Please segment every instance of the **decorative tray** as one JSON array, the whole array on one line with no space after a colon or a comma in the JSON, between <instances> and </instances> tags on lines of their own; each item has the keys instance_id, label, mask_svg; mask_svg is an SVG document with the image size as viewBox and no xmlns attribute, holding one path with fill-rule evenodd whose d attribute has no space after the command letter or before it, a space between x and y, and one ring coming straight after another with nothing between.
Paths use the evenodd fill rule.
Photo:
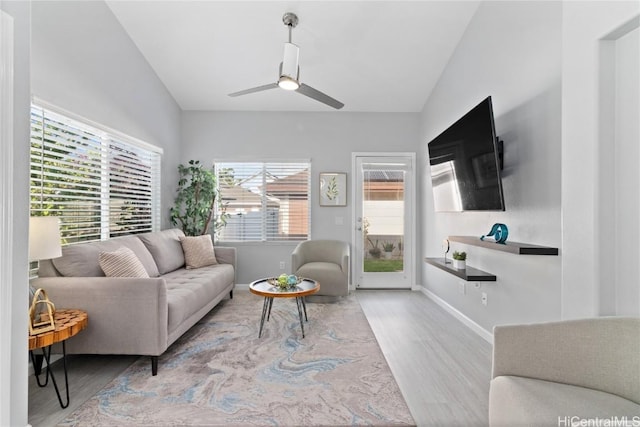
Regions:
<instances>
[{"instance_id":1,"label":"decorative tray","mask_svg":"<svg viewBox=\"0 0 640 427\"><path fill-rule=\"evenodd\" d=\"M272 277L267 279L268 283L273 286L280 289L288 289L292 288L296 286L304 280L304 278L298 276L292 275L288 275L285 281L280 281L278 277Z\"/></svg>"}]
</instances>

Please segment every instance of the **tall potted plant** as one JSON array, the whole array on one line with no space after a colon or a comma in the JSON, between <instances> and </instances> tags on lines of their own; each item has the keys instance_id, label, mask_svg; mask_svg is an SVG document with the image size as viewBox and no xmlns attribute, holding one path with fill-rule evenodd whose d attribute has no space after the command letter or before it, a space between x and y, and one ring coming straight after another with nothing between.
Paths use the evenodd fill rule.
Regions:
<instances>
[{"instance_id":1,"label":"tall potted plant","mask_svg":"<svg viewBox=\"0 0 640 427\"><path fill-rule=\"evenodd\" d=\"M171 224L180 227L187 236L194 236L207 234L213 225L214 237L225 226L229 215L226 213L225 206L221 201L215 174L213 169L205 169L198 160L190 160L187 165L178 165L179 176L177 194L173 206L170 210Z\"/></svg>"}]
</instances>

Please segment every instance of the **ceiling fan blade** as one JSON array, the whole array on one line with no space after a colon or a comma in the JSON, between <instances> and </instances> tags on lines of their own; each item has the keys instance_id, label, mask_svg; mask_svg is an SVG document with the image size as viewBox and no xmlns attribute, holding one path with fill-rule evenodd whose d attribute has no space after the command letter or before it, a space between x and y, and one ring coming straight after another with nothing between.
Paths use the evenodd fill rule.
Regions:
<instances>
[{"instance_id":1,"label":"ceiling fan blade","mask_svg":"<svg viewBox=\"0 0 640 427\"><path fill-rule=\"evenodd\" d=\"M270 84L264 85L244 90L232 93L227 96L234 97L235 97L244 95L252 93L259 92L271 89L278 88L278 84L276 83L272 83Z\"/></svg>"},{"instance_id":2,"label":"ceiling fan blade","mask_svg":"<svg viewBox=\"0 0 640 427\"><path fill-rule=\"evenodd\" d=\"M340 109L345 105L337 100L309 86L305 84L300 84L299 88L295 91L309 97L336 109Z\"/></svg>"}]
</instances>

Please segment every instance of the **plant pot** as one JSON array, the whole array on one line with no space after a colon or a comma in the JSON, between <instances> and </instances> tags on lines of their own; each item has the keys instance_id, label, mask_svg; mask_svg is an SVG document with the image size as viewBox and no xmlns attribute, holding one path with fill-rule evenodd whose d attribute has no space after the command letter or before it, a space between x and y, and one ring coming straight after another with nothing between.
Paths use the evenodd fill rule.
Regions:
<instances>
[{"instance_id":1,"label":"plant pot","mask_svg":"<svg viewBox=\"0 0 640 427\"><path fill-rule=\"evenodd\" d=\"M454 258L453 263L453 267L457 269L466 269L466 260L455 260Z\"/></svg>"},{"instance_id":2,"label":"plant pot","mask_svg":"<svg viewBox=\"0 0 640 427\"><path fill-rule=\"evenodd\" d=\"M392 252L384 252L384 258L387 259L391 259L392 257Z\"/></svg>"}]
</instances>

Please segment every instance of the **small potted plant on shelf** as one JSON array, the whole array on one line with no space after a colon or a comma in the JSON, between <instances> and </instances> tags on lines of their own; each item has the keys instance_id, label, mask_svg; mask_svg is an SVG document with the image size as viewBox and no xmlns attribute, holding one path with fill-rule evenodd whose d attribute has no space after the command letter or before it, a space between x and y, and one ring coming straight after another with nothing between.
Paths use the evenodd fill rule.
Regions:
<instances>
[{"instance_id":1,"label":"small potted plant on shelf","mask_svg":"<svg viewBox=\"0 0 640 427\"><path fill-rule=\"evenodd\" d=\"M466 252L462 251L463 252L455 251L454 251L452 256L453 258L453 267L457 269L466 269Z\"/></svg>"}]
</instances>

